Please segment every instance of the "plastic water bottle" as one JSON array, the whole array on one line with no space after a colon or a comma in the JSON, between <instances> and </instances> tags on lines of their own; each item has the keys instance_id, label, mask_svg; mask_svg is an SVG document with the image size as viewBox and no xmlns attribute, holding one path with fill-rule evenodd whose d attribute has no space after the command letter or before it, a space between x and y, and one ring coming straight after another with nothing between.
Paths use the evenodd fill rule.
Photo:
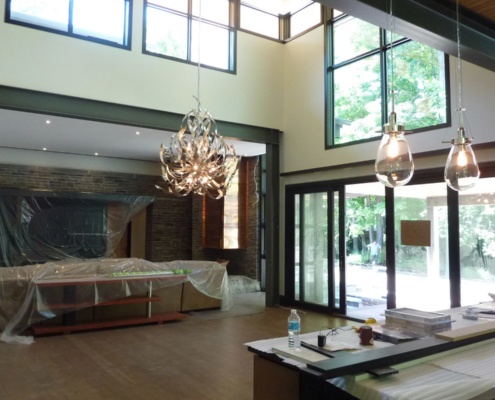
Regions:
<instances>
[{"instance_id":1,"label":"plastic water bottle","mask_svg":"<svg viewBox=\"0 0 495 400\"><path fill-rule=\"evenodd\" d=\"M300 349L300 333L301 325L300 318L297 313L297 310L293 309L288 319L288 345L290 349Z\"/></svg>"}]
</instances>

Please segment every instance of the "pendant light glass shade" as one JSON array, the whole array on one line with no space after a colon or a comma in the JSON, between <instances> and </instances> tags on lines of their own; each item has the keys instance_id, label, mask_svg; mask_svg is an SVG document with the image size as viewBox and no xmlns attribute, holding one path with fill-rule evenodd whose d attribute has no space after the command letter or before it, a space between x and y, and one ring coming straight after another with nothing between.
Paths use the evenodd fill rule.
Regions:
<instances>
[{"instance_id":1,"label":"pendant light glass shade","mask_svg":"<svg viewBox=\"0 0 495 400\"><path fill-rule=\"evenodd\" d=\"M404 136L405 132L403 126L396 123L396 112L390 112L389 123L384 125L384 131L380 145L378 149L375 164L375 173L378 181L388 187L398 187L407 184L412 178L414 171L414 164L409 146Z\"/></svg>"},{"instance_id":2,"label":"pendant light glass shade","mask_svg":"<svg viewBox=\"0 0 495 400\"><path fill-rule=\"evenodd\" d=\"M450 188L457 191L462 191L474 187L479 178L480 173L476 158L471 146L471 138L466 138L464 128L460 127L458 131L458 137L452 140L452 146L445 166L444 175L445 181Z\"/></svg>"},{"instance_id":3,"label":"pendant light glass shade","mask_svg":"<svg viewBox=\"0 0 495 400\"><path fill-rule=\"evenodd\" d=\"M394 68L394 21L392 1L390 1L390 76L391 110L389 117L388 123L383 126L383 134L381 142L378 148L375 163L375 174L379 182L386 186L391 188L403 186L411 180L414 172L414 165L411 152L408 144L405 138L405 127L397 124L397 116L395 112Z\"/></svg>"},{"instance_id":4,"label":"pendant light glass shade","mask_svg":"<svg viewBox=\"0 0 495 400\"><path fill-rule=\"evenodd\" d=\"M471 146L472 138L467 138L464 126L464 109L462 103L462 64L460 44L459 2L456 0L456 6L457 28L457 69L458 91L458 97L459 127L457 133L457 137L450 142L452 146L447 159L444 172L444 177L445 181L450 188L457 191L462 191L474 187L479 179L480 173L476 158Z\"/></svg>"}]
</instances>

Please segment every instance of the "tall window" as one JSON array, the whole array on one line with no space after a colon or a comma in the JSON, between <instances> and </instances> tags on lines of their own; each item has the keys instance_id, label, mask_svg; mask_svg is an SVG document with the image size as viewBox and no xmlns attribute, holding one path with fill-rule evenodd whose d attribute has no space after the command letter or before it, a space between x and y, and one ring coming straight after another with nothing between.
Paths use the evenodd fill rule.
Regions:
<instances>
[{"instance_id":1,"label":"tall window","mask_svg":"<svg viewBox=\"0 0 495 400\"><path fill-rule=\"evenodd\" d=\"M233 3L229 0L203 0L200 7L200 0L150 0L145 2L145 13L144 32L145 40L143 53L194 63L195 64L199 62L203 65L227 71L235 71L234 54L235 32L233 28L233 13L231 7Z\"/></svg>"},{"instance_id":2,"label":"tall window","mask_svg":"<svg viewBox=\"0 0 495 400\"><path fill-rule=\"evenodd\" d=\"M6 22L12 23L71 36L87 40L120 47L130 48L130 19L131 0L7 0Z\"/></svg>"},{"instance_id":3,"label":"tall window","mask_svg":"<svg viewBox=\"0 0 495 400\"><path fill-rule=\"evenodd\" d=\"M353 17L341 14L333 19L328 28L328 62L327 77L328 91L327 128L326 143L327 147L374 139L381 136L382 126L388 119L390 100L388 83L392 77L395 94L395 108L400 122L407 130L414 131L444 127L448 122L448 112L447 57L439 51L395 34L392 43L390 32ZM393 61L391 58L393 46Z\"/></svg>"}]
</instances>

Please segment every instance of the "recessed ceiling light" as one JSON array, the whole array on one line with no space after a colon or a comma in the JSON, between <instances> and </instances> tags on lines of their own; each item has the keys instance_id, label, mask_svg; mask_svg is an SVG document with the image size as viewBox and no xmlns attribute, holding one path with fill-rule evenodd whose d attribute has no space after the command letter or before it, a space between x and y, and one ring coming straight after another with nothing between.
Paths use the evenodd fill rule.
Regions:
<instances>
[{"instance_id":1,"label":"recessed ceiling light","mask_svg":"<svg viewBox=\"0 0 495 400\"><path fill-rule=\"evenodd\" d=\"M49 119L45 120L46 125L47 124L50 124L51 122L51 120L47 120Z\"/></svg>"},{"instance_id":2,"label":"recessed ceiling light","mask_svg":"<svg viewBox=\"0 0 495 400\"><path fill-rule=\"evenodd\" d=\"M136 131L136 135L140 135L140 132L138 131Z\"/></svg>"},{"instance_id":3,"label":"recessed ceiling light","mask_svg":"<svg viewBox=\"0 0 495 400\"><path fill-rule=\"evenodd\" d=\"M45 147L41 150L46 151L48 149Z\"/></svg>"},{"instance_id":4,"label":"recessed ceiling light","mask_svg":"<svg viewBox=\"0 0 495 400\"><path fill-rule=\"evenodd\" d=\"M96 156L100 155L98 153L94 153L95 157Z\"/></svg>"}]
</instances>

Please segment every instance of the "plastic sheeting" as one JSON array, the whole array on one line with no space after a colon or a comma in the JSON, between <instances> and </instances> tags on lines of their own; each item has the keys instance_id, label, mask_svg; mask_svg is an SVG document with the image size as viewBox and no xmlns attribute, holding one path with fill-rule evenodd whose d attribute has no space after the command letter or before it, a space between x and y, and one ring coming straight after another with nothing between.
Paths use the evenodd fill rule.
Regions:
<instances>
[{"instance_id":1,"label":"plastic sheeting","mask_svg":"<svg viewBox=\"0 0 495 400\"><path fill-rule=\"evenodd\" d=\"M106 194L38 192L4 191L0 197L0 267L11 267L34 264L71 258L82 259L105 257L113 257L118 244L133 216L152 202L155 197L112 194Z\"/></svg>"},{"instance_id":2,"label":"plastic sheeting","mask_svg":"<svg viewBox=\"0 0 495 400\"><path fill-rule=\"evenodd\" d=\"M0 268L0 321L2 332L0 340L4 342L29 344L34 341L29 329L33 325L68 313L102 303L131 296L146 295L151 284L154 290L180 284L189 280L197 290L208 296L222 300L222 309L228 309L232 304L232 297L229 289L228 276L225 267L215 262L203 261L178 261L155 263L140 259L108 259L66 260L22 267ZM68 300L63 298L65 287L76 288L71 294L71 308L60 308L55 305ZM59 290L45 290L50 288Z\"/></svg>"}]
</instances>

